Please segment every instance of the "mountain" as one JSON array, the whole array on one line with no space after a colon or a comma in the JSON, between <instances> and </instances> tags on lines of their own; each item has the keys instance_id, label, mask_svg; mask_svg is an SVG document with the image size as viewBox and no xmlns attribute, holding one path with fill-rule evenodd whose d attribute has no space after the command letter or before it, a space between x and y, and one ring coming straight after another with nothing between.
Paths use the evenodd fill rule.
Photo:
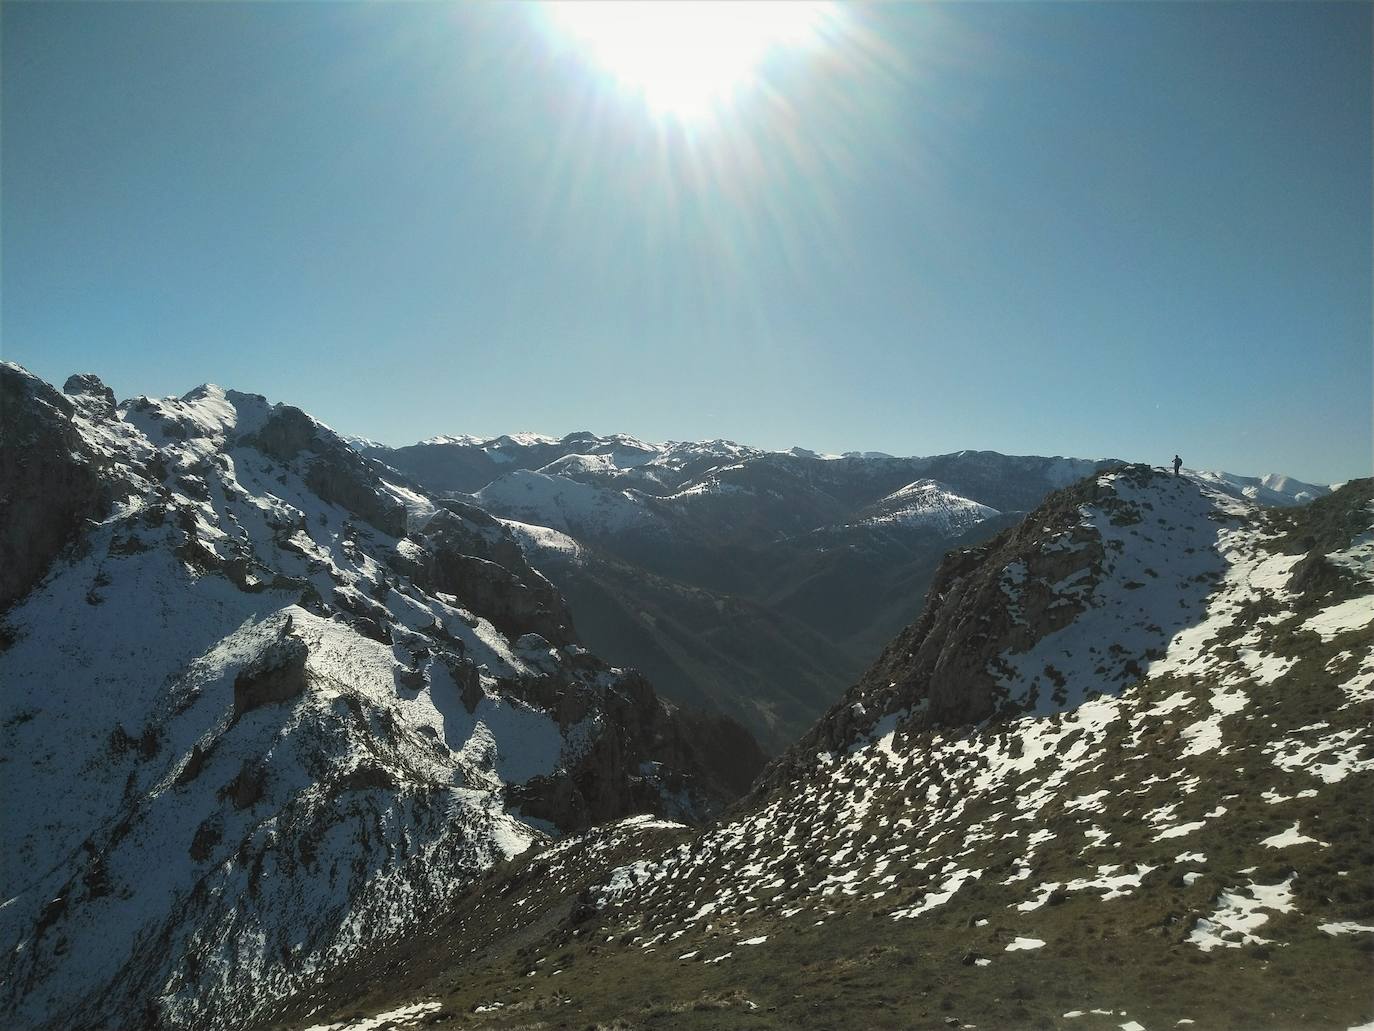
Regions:
<instances>
[{"instance_id":1,"label":"mountain","mask_svg":"<svg viewBox=\"0 0 1374 1031\"><path fill-rule=\"evenodd\" d=\"M1191 478L1207 483L1233 496L1245 498L1264 505L1281 506L1304 504L1330 493L1330 488L1323 485L1308 484L1283 474L1268 474L1258 477L1247 477L1220 471L1189 470L1188 474Z\"/></svg>"},{"instance_id":2,"label":"mountain","mask_svg":"<svg viewBox=\"0 0 1374 1031\"><path fill-rule=\"evenodd\" d=\"M963 497L936 481L925 479L912 482L873 503L857 515L857 525L929 529L946 537L952 537L999 514L995 509Z\"/></svg>"},{"instance_id":3,"label":"mountain","mask_svg":"<svg viewBox=\"0 0 1374 1031\"><path fill-rule=\"evenodd\" d=\"M824 457L808 451L770 452L726 441L648 443L622 435L602 437L581 431L559 439L527 433L493 438L441 437L404 449L366 449L366 453L443 496L462 499L511 522L556 529L561 537L522 535L532 563L553 581L578 613L585 639L597 652L644 671L663 692L680 701L721 711L744 724L774 752L789 745L860 671L876 650L910 619L912 599L921 597L944 549L986 538L1053 490L1101 464L1069 459L1015 458L981 451L909 460L871 452Z\"/></svg>"},{"instance_id":4,"label":"mountain","mask_svg":"<svg viewBox=\"0 0 1374 1031\"><path fill-rule=\"evenodd\" d=\"M704 830L644 819L608 824L521 857L415 937L398 938L275 1013L270 1028L552 1027L1071 1028L1076 1030L1367 1028L1374 1016L1369 990L1374 934L1374 731L1374 480L1355 481L1303 508L1267 509L1207 482L1128 465L1056 491L1016 526L942 561L923 611L803 739L774 762L748 799Z\"/></svg>"},{"instance_id":5,"label":"mountain","mask_svg":"<svg viewBox=\"0 0 1374 1031\"><path fill-rule=\"evenodd\" d=\"M531 560L567 597L589 646L612 660L642 669L664 693L684 703L714 708L742 722L774 753L789 746L911 618L945 550L979 543L1016 522L1051 492L1114 463L966 451L926 458L900 458L873 452L824 457L808 451L770 452L725 441L653 444L622 435L602 437L581 431L561 438L526 434L492 438L444 437L401 449L366 448L367 453L437 492L475 504L507 520L558 530L558 537L522 535ZM1327 491L1280 476L1254 480L1210 472L1194 475L1235 496L1272 504L1302 503Z\"/></svg>"},{"instance_id":6,"label":"mountain","mask_svg":"<svg viewBox=\"0 0 1374 1031\"><path fill-rule=\"evenodd\" d=\"M746 731L723 717L685 712L661 700L641 674L608 666L580 643L563 597L529 563L508 527L475 507L430 496L298 409L208 385L180 397L119 403L94 375L73 376L60 392L14 364L0 364L0 683L0 774L4 782L6 847L0 862L0 1008L6 1028L249 1027L269 1006L396 935L412 934L500 863L568 832L639 813L698 823L747 789L764 758Z\"/></svg>"}]
</instances>

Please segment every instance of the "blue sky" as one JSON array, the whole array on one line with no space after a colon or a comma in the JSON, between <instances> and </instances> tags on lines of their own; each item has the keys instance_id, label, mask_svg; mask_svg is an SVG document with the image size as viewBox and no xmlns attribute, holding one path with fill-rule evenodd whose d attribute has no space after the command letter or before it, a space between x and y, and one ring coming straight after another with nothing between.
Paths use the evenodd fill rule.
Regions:
<instances>
[{"instance_id":1,"label":"blue sky","mask_svg":"<svg viewBox=\"0 0 1374 1031\"><path fill-rule=\"evenodd\" d=\"M516 5L3 4L2 354L59 384L72 371L97 371L120 395L181 393L207 380L295 403L340 429L399 444L437 433L624 431L649 439L728 437L761 446L926 454L969 448L1166 462L1178 451L1190 465L1327 481L1371 473L1371 6L1367 4L986 4L844 8L819 45L771 52L752 88L702 122L657 117L536 8Z\"/></svg>"}]
</instances>

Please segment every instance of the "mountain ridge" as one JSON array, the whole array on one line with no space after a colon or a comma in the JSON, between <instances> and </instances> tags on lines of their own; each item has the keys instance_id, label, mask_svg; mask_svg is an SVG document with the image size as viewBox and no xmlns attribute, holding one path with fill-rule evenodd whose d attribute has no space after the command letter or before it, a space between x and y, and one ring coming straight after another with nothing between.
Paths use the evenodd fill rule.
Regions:
<instances>
[{"instance_id":1,"label":"mountain ridge","mask_svg":"<svg viewBox=\"0 0 1374 1031\"><path fill-rule=\"evenodd\" d=\"M660 699L640 674L609 666L579 644L567 607L497 519L458 503L429 497L298 409L209 384L172 399L135 398L120 405L94 375L72 376L62 393L8 362L0 366L3 495L27 506L6 509L0 537L9 551L35 554L30 569L8 568L0 650L0 731L11 844L0 863L7 901L0 908L0 1007L13 1027L247 1026L268 1006L390 934L404 932L501 862L538 842L605 820L643 812L700 821L747 787L763 758L747 732L719 716L690 714ZM46 521L61 532L38 538L32 528Z\"/></svg>"}]
</instances>

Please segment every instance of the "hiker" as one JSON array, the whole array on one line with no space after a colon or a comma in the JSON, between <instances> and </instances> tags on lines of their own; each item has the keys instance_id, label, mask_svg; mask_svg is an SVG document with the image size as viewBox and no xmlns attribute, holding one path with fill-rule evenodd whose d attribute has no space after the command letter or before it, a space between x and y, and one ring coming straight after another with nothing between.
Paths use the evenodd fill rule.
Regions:
<instances>
[{"instance_id":1,"label":"hiker","mask_svg":"<svg viewBox=\"0 0 1374 1031\"><path fill-rule=\"evenodd\" d=\"M1180 469L1182 465L1182 459L1176 454L1173 460L1174 477L1175 475L1176 479L1179 475Z\"/></svg>"}]
</instances>

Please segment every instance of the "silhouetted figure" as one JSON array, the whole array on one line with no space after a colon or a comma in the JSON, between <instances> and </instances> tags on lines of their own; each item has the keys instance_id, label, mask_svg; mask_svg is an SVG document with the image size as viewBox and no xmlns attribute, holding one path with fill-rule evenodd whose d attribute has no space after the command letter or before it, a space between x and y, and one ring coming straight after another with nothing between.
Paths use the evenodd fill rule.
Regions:
<instances>
[{"instance_id":1,"label":"silhouetted figure","mask_svg":"<svg viewBox=\"0 0 1374 1031\"><path fill-rule=\"evenodd\" d=\"M1173 460L1174 477L1178 478L1182 464L1181 458L1176 454Z\"/></svg>"}]
</instances>

